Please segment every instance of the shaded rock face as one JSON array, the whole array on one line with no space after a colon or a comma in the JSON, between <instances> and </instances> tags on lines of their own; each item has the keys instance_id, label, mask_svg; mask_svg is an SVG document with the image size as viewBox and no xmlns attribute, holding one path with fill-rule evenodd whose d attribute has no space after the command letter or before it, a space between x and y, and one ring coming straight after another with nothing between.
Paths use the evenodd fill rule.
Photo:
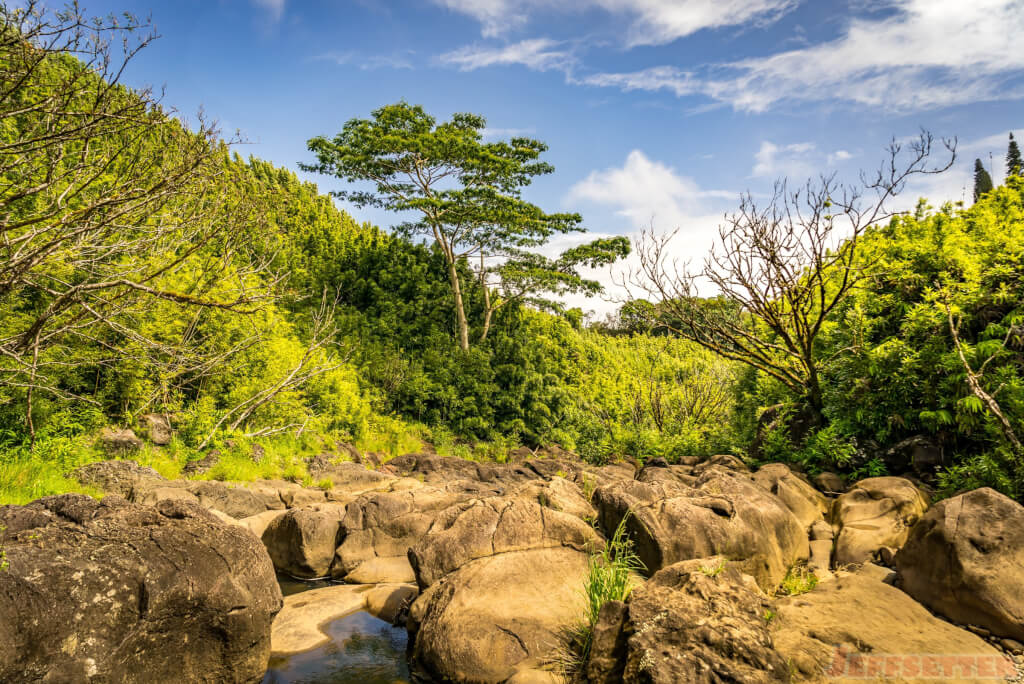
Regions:
<instances>
[{"instance_id":1,"label":"shaded rock face","mask_svg":"<svg viewBox=\"0 0 1024 684\"><path fill-rule=\"evenodd\" d=\"M75 469L72 474L83 484L95 487L107 493L115 493L129 500L135 487L139 482L148 482L157 485L168 481L151 468L138 465L135 461L127 460L112 460L92 463L81 466Z\"/></svg>"},{"instance_id":2,"label":"shaded rock face","mask_svg":"<svg viewBox=\"0 0 1024 684\"><path fill-rule=\"evenodd\" d=\"M832 503L831 520L838 530L832 564L837 567L870 560L882 551L888 555L901 547L906 540L911 528L921 517L929 506L929 497L907 479L898 477L877 477L859 481Z\"/></svg>"},{"instance_id":3,"label":"shaded rock face","mask_svg":"<svg viewBox=\"0 0 1024 684\"><path fill-rule=\"evenodd\" d=\"M946 463L944 451L940 443L929 437L918 435L902 440L884 453L884 460L893 472L905 472L910 468L917 475L925 478L934 476L938 468Z\"/></svg>"},{"instance_id":4,"label":"shaded rock face","mask_svg":"<svg viewBox=\"0 0 1024 684\"><path fill-rule=\"evenodd\" d=\"M194 504L165 501L155 508L128 503L114 494L100 502L77 494L43 498L28 505L0 507L0 524L7 528L0 538L9 562L8 570L0 573L0 681L121 682L159 681L250 682L263 675L270 652L270 623L283 604L272 565L260 542L245 530L220 524L212 515Z\"/></svg>"},{"instance_id":5,"label":"shaded rock face","mask_svg":"<svg viewBox=\"0 0 1024 684\"><path fill-rule=\"evenodd\" d=\"M167 414L162 414L150 413L140 416L139 422L150 442L156 445L161 446L169 444L172 438L173 434L170 418Z\"/></svg>"},{"instance_id":6,"label":"shaded rock face","mask_svg":"<svg viewBox=\"0 0 1024 684\"><path fill-rule=\"evenodd\" d=\"M413 603L410 613L415 638L412 649L413 665L439 681L494 683L503 682L513 676L521 662L550 657L558 647L564 632L579 621L585 608L582 588L588 567L587 555L564 546L508 552L472 560L434 584Z\"/></svg>"},{"instance_id":7,"label":"shaded rock face","mask_svg":"<svg viewBox=\"0 0 1024 684\"><path fill-rule=\"evenodd\" d=\"M621 608L614 606L602 610L595 633L594 652L586 667L599 681L654 684L740 682L787 682L788 670L785 660L774 650L765 618L772 605L753 580L720 556L681 562L661 569L644 585L635 589L627 604ZM616 649L622 659L616 664ZM615 635L617 622L622 630ZM615 678L621 666L621 679Z\"/></svg>"},{"instance_id":8,"label":"shaded rock face","mask_svg":"<svg viewBox=\"0 0 1024 684\"><path fill-rule=\"evenodd\" d=\"M327 576L338 544L340 527L344 514L344 507L332 504L323 504L315 506L292 509L270 521L261 537L275 568L297 578L319 578Z\"/></svg>"},{"instance_id":9,"label":"shaded rock face","mask_svg":"<svg viewBox=\"0 0 1024 684\"><path fill-rule=\"evenodd\" d=\"M838 677L857 674L854 654L911 656L927 654L981 656L992 670L988 679L970 676L975 670L948 672L943 681L993 681L995 668L1010 665L998 651L978 637L936 617L905 593L883 582L884 569L866 563L857 573L842 573L833 581L820 584L810 593L778 599L775 603L776 614L769 624L776 649L792 666L795 681L822 681L822 673ZM896 660L890 682L921 681L911 669L920 662ZM855 679L865 679L863 669Z\"/></svg>"},{"instance_id":10,"label":"shaded rock face","mask_svg":"<svg viewBox=\"0 0 1024 684\"><path fill-rule=\"evenodd\" d=\"M774 589L796 561L807 558L809 553L807 531L782 501L752 481L749 476L716 466L707 468L695 481L693 486L672 482L623 481L600 487L595 491L594 502L598 510L600 525L606 535L611 535L629 511L626 527L635 544L637 554L651 573L679 561L721 555L738 564L742 570L753 576L765 590Z\"/></svg>"},{"instance_id":11,"label":"shaded rock face","mask_svg":"<svg viewBox=\"0 0 1024 684\"><path fill-rule=\"evenodd\" d=\"M1024 506L989 488L982 488L939 502L914 527L906 543L893 560L900 577L900 585L907 593L936 612L958 623L979 626L998 636L1024 641Z\"/></svg>"}]
</instances>

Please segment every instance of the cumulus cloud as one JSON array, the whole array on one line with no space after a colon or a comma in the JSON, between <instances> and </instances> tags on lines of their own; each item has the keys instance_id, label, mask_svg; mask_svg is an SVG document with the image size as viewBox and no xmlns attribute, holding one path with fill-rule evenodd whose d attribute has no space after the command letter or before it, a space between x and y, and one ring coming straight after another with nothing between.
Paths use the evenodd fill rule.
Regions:
<instances>
[{"instance_id":1,"label":"cumulus cloud","mask_svg":"<svg viewBox=\"0 0 1024 684\"><path fill-rule=\"evenodd\" d=\"M561 43L545 38L536 38L501 46L466 46L457 50L443 54L438 59L443 64L456 67L463 71L469 71L492 66L522 65L537 71L557 70L568 71L576 60L570 51L561 47Z\"/></svg>"},{"instance_id":2,"label":"cumulus cloud","mask_svg":"<svg viewBox=\"0 0 1024 684\"><path fill-rule=\"evenodd\" d=\"M622 165L594 171L573 186L566 197L566 203L575 206L582 202L590 202L612 208L615 215L622 218L622 225L604 227L610 232L638 237L641 230L651 227L660 232L679 229L671 247L673 256L681 262L700 263L713 243L725 209L734 205L740 193L729 191L703 189L694 179L683 175L670 166L650 158L640 150L632 150ZM609 269L591 275L604 284L611 304L596 306L599 313L615 309L614 301L623 299L625 292L614 283L622 280L623 274L639 265L635 255Z\"/></svg>"},{"instance_id":3,"label":"cumulus cloud","mask_svg":"<svg viewBox=\"0 0 1024 684\"><path fill-rule=\"evenodd\" d=\"M690 71L669 64L633 72L595 74L580 80L590 85L619 87L625 90L667 90L679 96L699 94L742 111L761 112L783 102L816 101L842 101L899 111L920 110L975 102L1024 96L1024 88L1017 82L1024 73L1024 53L1019 42L1024 32L1024 0L973 0L969 2L930 0L891 0L878 4L891 10L886 17L853 18L840 36L830 42Z\"/></svg>"},{"instance_id":4,"label":"cumulus cloud","mask_svg":"<svg viewBox=\"0 0 1024 684\"><path fill-rule=\"evenodd\" d=\"M525 26L533 13L546 10L581 12L598 9L626 19L625 41L628 47L665 44L702 30L758 22L762 23L774 20L797 5L800 0L493 0L434 0L438 4L480 21L484 37L494 37Z\"/></svg>"}]
</instances>

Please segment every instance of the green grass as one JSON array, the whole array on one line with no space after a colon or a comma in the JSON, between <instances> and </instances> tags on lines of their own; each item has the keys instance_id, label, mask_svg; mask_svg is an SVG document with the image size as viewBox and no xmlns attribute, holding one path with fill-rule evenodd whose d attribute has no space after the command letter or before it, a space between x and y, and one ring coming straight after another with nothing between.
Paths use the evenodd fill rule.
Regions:
<instances>
[{"instance_id":1,"label":"green grass","mask_svg":"<svg viewBox=\"0 0 1024 684\"><path fill-rule=\"evenodd\" d=\"M782 594L792 596L803 594L808 592L815 588L819 581L814 572L805 566L801 565L794 565L788 571L785 577L776 592L776 595Z\"/></svg>"},{"instance_id":2,"label":"green grass","mask_svg":"<svg viewBox=\"0 0 1024 684\"><path fill-rule=\"evenodd\" d=\"M636 574L646 569L634 550L633 541L627 536L626 527L630 512L619 523L612 537L601 550L590 555L587 576L583 589L586 604L583 620L568 635L568 645L556 654L555 660L564 672L569 675L579 672L588 659L592 643L594 627L597 623L601 607L609 601L626 601L637 583Z\"/></svg>"},{"instance_id":3,"label":"green grass","mask_svg":"<svg viewBox=\"0 0 1024 684\"><path fill-rule=\"evenodd\" d=\"M84 493L99 498L103 495L99 490L82 485L73 478L64 476L79 466L112 458L97 447L95 435L49 436L38 439L34 445L12 444L0 445L0 504L24 504L44 496L74 492ZM218 462L207 472L192 476L195 480L248 481L260 479L281 479L324 487L324 482L315 483L307 471L305 460L326 450L328 446L320 436L308 433L299 437L284 435L254 441L241 438L224 439L214 446L221 453ZM184 467L189 461L201 459L205 455L187 446L175 437L167 446L156 446L146 443L139 451L119 456L152 468L167 479L180 479ZM257 442L264 452L258 464L253 458L253 447ZM337 460L348 458L342 454Z\"/></svg>"},{"instance_id":4,"label":"green grass","mask_svg":"<svg viewBox=\"0 0 1024 684\"><path fill-rule=\"evenodd\" d=\"M705 575L709 577L717 577L726 567L727 563L724 559L720 559L715 565L709 566L702 566L698 569Z\"/></svg>"}]
</instances>

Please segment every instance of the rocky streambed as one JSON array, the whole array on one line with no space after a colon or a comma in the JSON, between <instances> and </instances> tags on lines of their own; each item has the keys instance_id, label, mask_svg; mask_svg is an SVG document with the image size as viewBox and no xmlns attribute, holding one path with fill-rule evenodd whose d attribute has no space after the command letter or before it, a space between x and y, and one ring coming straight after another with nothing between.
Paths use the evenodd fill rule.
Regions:
<instances>
[{"instance_id":1,"label":"rocky streambed","mask_svg":"<svg viewBox=\"0 0 1024 684\"><path fill-rule=\"evenodd\" d=\"M169 481L128 461L109 461L79 468L78 478L108 492L102 503L80 495L49 497L25 506L0 506L0 540L10 566L0 574L0 681L185 681L234 682L338 681L563 682L556 665L570 631L583 619L589 558L622 523L646 569L629 601L603 605L589 656L573 677L588 682L723 682L841 681L883 676L889 681L1011 681L1021 670L1024 635L1024 507L991 490L980 489L936 503L912 479L882 476L847 485L834 476L810 480L778 463L752 470L728 455L673 466L655 459L640 470L625 462L596 468L559 453L505 464L477 463L425 454L404 455L376 468L319 458L315 475L333 482L328 490L281 482L238 483ZM297 578L332 578L335 582L283 596L274 572ZM818 581L792 588L812 570Z\"/></svg>"}]
</instances>

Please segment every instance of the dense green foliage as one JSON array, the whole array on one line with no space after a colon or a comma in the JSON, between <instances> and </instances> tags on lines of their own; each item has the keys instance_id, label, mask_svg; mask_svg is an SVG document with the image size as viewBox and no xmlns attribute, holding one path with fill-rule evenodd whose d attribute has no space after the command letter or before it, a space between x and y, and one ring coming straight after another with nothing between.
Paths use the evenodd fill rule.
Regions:
<instances>
[{"instance_id":1,"label":"dense green foliage","mask_svg":"<svg viewBox=\"0 0 1024 684\"><path fill-rule=\"evenodd\" d=\"M857 249L822 250L814 276L786 266L788 291L812 293L789 301L766 295L756 308L723 294L703 301L689 296L683 313L699 321L728 321L735 335L771 351L790 330L804 330L796 349L756 370L733 361L717 337L703 347L674 336L688 328L672 301L629 303L611 322L584 328L580 311L548 306L545 295L598 289L574 270L580 265L607 263L626 252L622 240L599 240L549 260L532 251L553 234L578 229L578 216L545 214L519 197L520 187L550 168L537 160L544 144L524 139L484 145L481 118L462 115L440 126L418 108L403 104L379 109L375 122L354 120L336 140L313 139L321 170L378 184L366 203L422 211L425 223L390 232L358 222L293 173L256 159L242 160L205 124L189 130L145 94L108 84L103 71L59 53L37 54L8 30L0 42L12 87L0 90L0 143L21 153L0 156L0 352L0 502L25 500L78 487L65 473L80 464L106 457L95 438L105 425L137 427L147 412L173 415L176 435L168 447L146 446L135 458L171 477L215 447L221 461L203 476L226 480L276 476L309 482L304 459L347 441L389 457L433 443L442 454L502 459L513 446L561 445L598 464L625 457L669 459L725 451L742 454L754 439L761 409L776 404L774 428L760 430L755 458L790 460L809 470L835 469L860 476L915 471L947 491L986 484L1018 497L1024 494L1024 272L1024 180L1012 173L1004 186L982 188L973 207L926 207L858 233ZM463 175L436 196L422 186L413 204L396 204L378 170L382 157L420 146ZM942 454L938 467L913 463L895 446L908 438L923 439ZM813 380L787 383L765 370L795 367ZM758 323L757 310L790 321L774 328ZM54 87L71 93L52 111ZM497 266L466 257L501 256ZM267 452L258 464L251 456L255 444ZM119 111L131 111L128 123L116 124ZM779 275L762 292L779 292ZM436 240L413 242L426 229ZM802 420L809 402L816 420ZM397 127L384 136L375 124Z\"/></svg>"},{"instance_id":2,"label":"dense green foliage","mask_svg":"<svg viewBox=\"0 0 1024 684\"><path fill-rule=\"evenodd\" d=\"M148 95L116 87L108 102L83 97L77 117L104 122L115 105L137 113L137 130L95 127L88 144L110 155L83 161L110 167L110 183L69 183L46 191L59 195L71 186L79 205L53 208L72 236L86 234L91 241L68 239L64 250L40 252L27 275L0 292L0 340L16 351L0 358L7 381L0 385L0 501L19 501L79 487L65 475L77 465L106 457L95 438L105 425L136 427L147 412L173 415L176 435L170 447L147 446L134 457L171 477L215 447L221 460L205 478L306 477L303 459L345 441L388 455L417 450L425 439L447 454L501 459L512 446L558 443L601 461L625 455L674 457L728 444L730 366L682 342L639 335L603 335L581 329L578 310L559 315L539 311L539 293L593 286L575 276L574 267L623 254L623 239L572 249L562 260L538 261L526 251L556 230L575 226L579 217L535 216L557 226L535 224L517 239L512 224L493 221L476 233L495 254L494 230L504 230L506 264L497 284L462 256L453 262L441 245L418 244L353 220L310 184L261 160L234 157L209 127L191 131L167 116ZM24 44L15 38L5 59L32 58L3 105L14 112L19 97L49 102L46 87L103 90L105 71L56 53L17 52ZM3 178L8 236L27 229L16 218L38 214L45 227L47 197L24 193L29 182L14 163ZM51 114L41 104L38 111L8 119L0 132L4 144L17 146ZM84 145L70 124L58 122L39 167ZM461 350L450 269L455 268L467 319L477 343ZM115 221L100 209L83 215L76 208L116 204L130 187L134 200ZM161 184L161 177L178 168L192 169L176 186ZM250 456L256 442L268 453L258 465ZM522 140L507 151L521 157ZM22 341L37 339L38 353ZM71 288L65 298L53 283ZM519 214L536 209L520 202ZM515 200L515 181L505 190ZM479 145L479 130L468 134Z\"/></svg>"},{"instance_id":3,"label":"dense green foliage","mask_svg":"<svg viewBox=\"0 0 1024 684\"><path fill-rule=\"evenodd\" d=\"M943 492L988 484L1016 497L1024 491L1024 457L1007 436L1024 430L1024 182L1013 176L966 210L948 204L934 212L922 202L915 213L899 217L863 236L861 258L869 276L831 319L818 355L824 362L825 412L829 425L811 434L802 444L793 445L783 433L773 435L766 458L788 456L813 469L837 468L863 475L907 472L916 466L891 447L910 437L921 436L942 452L942 466L937 474L927 465L917 471L921 476L936 476ZM1006 419L1005 425L968 382L968 373L976 375L981 391L991 396ZM955 330L965 356L961 359L953 334Z\"/></svg>"}]
</instances>

